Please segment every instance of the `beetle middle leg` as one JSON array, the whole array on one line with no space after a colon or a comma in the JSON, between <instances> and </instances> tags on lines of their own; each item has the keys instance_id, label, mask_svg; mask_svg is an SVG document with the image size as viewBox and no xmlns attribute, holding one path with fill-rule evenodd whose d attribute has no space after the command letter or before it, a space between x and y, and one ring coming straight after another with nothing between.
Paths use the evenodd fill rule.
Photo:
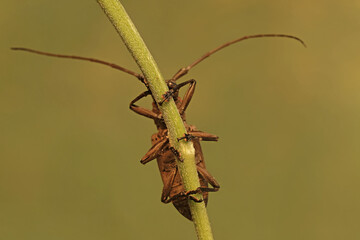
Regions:
<instances>
[{"instance_id":1,"label":"beetle middle leg","mask_svg":"<svg viewBox=\"0 0 360 240\"><path fill-rule=\"evenodd\" d=\"M163 138L158 141L159 142L154 143L147 153L143 156L140 162L143 164L145 164L158 157L162 150L164 150L169 141L167 137L163 137Z\"/></svg>"},{"instance_id":2,"label":"beetle middle leg","mask_svg":"<svg viewBox=\"0 0 360 240\"><path fill-rule=\"evenodd\" d=\"M208 133L200 131L196 131L198 130L194 131L189 131L189 134L193 136L194 137L198 138L199 140L206 141L218 141L218 139L219 137L213 134Z\"/></svg>"},{"instance_id":3,"label":"beetle middle leg","mask_svg":"<svg viewBox=\"0 0 360 240\"><path fill-rule=\"evenodd\" d=\"M218 136L213 134L207 133L199 130L193 125L188 125L187 130L188 133L202 141L218 141Z\"/></svg>"},{"instance_id":4,"label":"beetle middle leg","mask_svg":"<svg viewBox=\"0 0 360 240\"><path fill-rule=\"evenodd\" d=\"M218 141L218 139L219 137L213 134L208 133L200 131L192 131L188 133L185 133L183 137L177 138L178 141L185 139L183 140L187 141L191 141L196 138L202 141Z\"/></svg>"}]
</instances>

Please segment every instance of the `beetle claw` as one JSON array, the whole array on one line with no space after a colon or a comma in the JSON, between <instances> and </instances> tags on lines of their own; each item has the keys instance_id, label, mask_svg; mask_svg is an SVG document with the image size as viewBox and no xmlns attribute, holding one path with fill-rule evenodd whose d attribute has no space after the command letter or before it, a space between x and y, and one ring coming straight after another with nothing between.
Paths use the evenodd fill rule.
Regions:
<instances>
[{"instance_id":1,"label":"beetle claw","mask_svg":"<svg viewBox=\"0 0 360 240\"><path fill-rule=\"evenodd\" d=\"M196 138L196 137L190 134L186 133L185 133L183 137L177 138L178 142L179 141L183 139L186 141L191 141Z\"/></svg>"},{"instance_id":2,"label":"beetle claw","mask_svg":"<svg viewBox=\"0 0 360 240\"><path fill-rule=\"evenodd\" d=\"M174 147L170 147L170 149L173 153L179 160L181 162L185 161L184 160L184 159L181 158L181 156L180 152L175 149Z\"/></svg>"},{"instance_id":3,"label":"beetle claw","mask_svg":"<svg viewBox=\"0 0 360 240\"><path fill-rule=\"evenodd\" d=\"M168 91L164 94L162 95L162 99L159 103L160 107L164 102L168 102L171 97L173 96L174 92L171 90Z\"/></svg>"},{"instance_id":4,"label":"beetle claw","mask_svg":"<svg viewBox=\"0 0 360 240\"><path fill-rule=\"evenodd\" d=\"M203 199L199 199L191 195L188 197L195 202L199 203L205 201Z\"/></svg>"}]
</instances>

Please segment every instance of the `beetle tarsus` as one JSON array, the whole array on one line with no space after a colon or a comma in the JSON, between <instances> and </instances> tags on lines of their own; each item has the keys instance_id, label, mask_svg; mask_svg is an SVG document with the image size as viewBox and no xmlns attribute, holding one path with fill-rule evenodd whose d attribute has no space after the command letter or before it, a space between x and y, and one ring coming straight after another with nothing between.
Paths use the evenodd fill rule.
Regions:
<instances>
[{"instance_id":1,"label":"beetle tarsus","mask_svg":"<svg viewBox=\"0 0 360 240\"><path fill-rule=\"evenodd\" d=\"M199 199L191 195L188 197L195 202L200 203L204 201L203 199Z\"/></svg>"},{"instance_id":2,"label":"beetle tarsus","mask_svg":"<svg viewBox=\"0 0 360 240\"><path fill-rule=\"evenodd\" d=\"M186 141L191 141L196 138L196 137L190 134L186 133L185 133L183 137L177 138L178 142L179 141L183 139Z\"/></svg>"},{"instance_id":3,"label":"beetle tarsus","mask_svg":"<svg viewBox=\"0 0 360 240\"><path fill-rule=\"evenodd\" d=\"M163 99L159 102L159 104L161 107L164 102L168 102L171 97L173 97L174 93L175 92L171 89L164 94L162 96Z\"/></svg>"},{"instance_id":4,"label":"beetle tarsus","mask_svg":"<svg viewBox=\"0 0 360 240\"><path fill-rule=\"evenodd\" d=\"M192 194L201 193L201 191L199 187L197 190L193 190L185 192L181 192L174 196L170 198L160 200L164 203L166 203L166 204L181 198L183 198L185 197L194 201L195 202L199 203L204 201L204 199L200 199L194 196Z\"/></svg>"},{"instance_id":5,"label":"beetle tarsus","mask_svg":"<svg viewBox=\"0 0 360 240\"><path fill-rule=\"evenodd\" d=\"M175 149L174 147L170 147L170 149L173 153L179 160L181 162L185 161L184 160L184 159L181 158L181 156L180 152Z\"/></svg>"}]
</instances>

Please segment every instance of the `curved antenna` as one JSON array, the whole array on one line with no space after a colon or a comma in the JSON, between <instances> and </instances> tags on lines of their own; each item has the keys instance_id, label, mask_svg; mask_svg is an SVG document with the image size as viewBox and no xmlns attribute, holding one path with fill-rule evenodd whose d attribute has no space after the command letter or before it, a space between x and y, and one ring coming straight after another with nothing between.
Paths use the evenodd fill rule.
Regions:
<instances>
[{"instance_id":1,"label":"curved antenna","mask_svg":"<svg viewBox=\"0 0 360 240\"><path fill-rule=\"evenodd\" d=\"M241 41L248 39L256 38L269 37L281 37L294 39L300 42L305 47L306 47L305 43L299 38L291 35L281 34L257 34L255 35L244 36L242 37L234 40L223 44L216 48L208 52L198 59L188 66L180 69L180 70L170 79L175 81L181 77L187 74L190 69L191 69L199 63L213 54L218 51L224 48Z\"/></svg>"},{"instance_id":2,"label":"curved antenna","mask_svg":"<svg viewBox=\"0 0 360 240\"><path fill-rule=\"evenodd\" d=\"M73 59L82 60L98 63L114 68L129 74L136 77L137 78L142 82L146 84L144 76L128 69L122 67L116 64L93 58L89 58L85 57L70 55L56 54L45 52L40 51L27 48L17 47L13 47L10 49L15 50L25 51L29 52L42 55L54 57L63 58Z\"/></svg>"}]
</instances>

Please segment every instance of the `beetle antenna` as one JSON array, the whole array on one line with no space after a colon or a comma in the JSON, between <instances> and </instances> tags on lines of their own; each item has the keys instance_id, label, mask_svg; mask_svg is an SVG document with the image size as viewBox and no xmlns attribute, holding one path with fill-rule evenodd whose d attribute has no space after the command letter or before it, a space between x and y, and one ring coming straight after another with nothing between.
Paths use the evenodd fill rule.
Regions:
<instances>
[{"instance_id":1,"label":"beetle antenna","mask_svg":"<svg viewBox=\"0 0 360 240\"><path fill-rule=\"evenodd\" d=\"M307 46L306 45L303 40L297 37L291 35L281 34L258 34L254 35L244 36L242 37L234 40L223 44L212 50L208 52L198 59L188 66L180 69L171 79L175 81L181 77L187 74L190 69L191 69L199 63L213 54L218 51L224 48L241 41L248 39L256 38L269 37L279 37L290 38L298 41L305 47Z\"/></svg>"},{"instance_id":2,"label":"beetle antenna","mask_svg":"<svg viewBox=\"0 0 360 240\"><path fill-rule=\"evenodd\" d=\"M117 69L121 71L129 74L136 77L137 78L142 82L146 84L145 81L146 83L144 76L128 69L122 67L116 64L93 58L84 57L71 55L56 54L45 52L40 51L27 48L17 47L13 47L10 49L15 50L25 51L29 52L42 55L54 57L63 58L74 59L88 61L102 64Z\"/></svg>"}]
</instances>

